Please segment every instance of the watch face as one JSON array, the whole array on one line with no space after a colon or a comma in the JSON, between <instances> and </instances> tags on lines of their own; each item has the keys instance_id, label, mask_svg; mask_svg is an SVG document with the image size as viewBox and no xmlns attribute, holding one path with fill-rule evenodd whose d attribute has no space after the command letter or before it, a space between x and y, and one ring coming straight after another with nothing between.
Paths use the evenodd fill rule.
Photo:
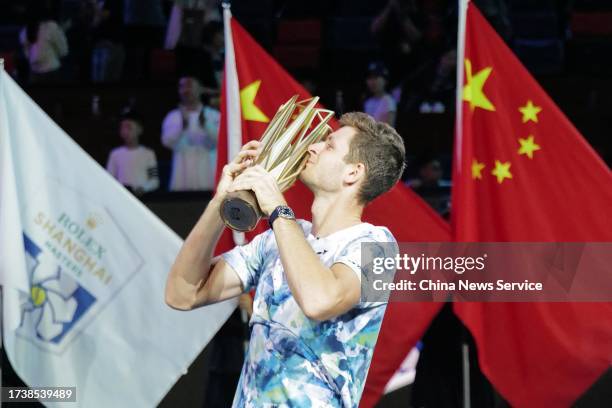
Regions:
<instances>
[{"instance_id":1,"label":"watch face","mask_svg":"<svg viewBox=\"0 0 612 408\"><path fill-rule=\"evenodd\" d=\"M286 207L284 207L280 209L278 214L280 217L294 219L295 217L293 212L290 208Z\"/></svg>"}]
</instances>

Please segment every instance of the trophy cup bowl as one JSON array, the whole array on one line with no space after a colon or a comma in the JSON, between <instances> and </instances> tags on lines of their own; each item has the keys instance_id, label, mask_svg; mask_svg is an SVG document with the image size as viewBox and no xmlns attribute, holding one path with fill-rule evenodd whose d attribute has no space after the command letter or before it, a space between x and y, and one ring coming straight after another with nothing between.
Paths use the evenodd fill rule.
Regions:
<instances>
[{"instance_id":1,"label":"trophy cup bowl","mask_svg":"<svg viewBox=\"0 0 612 408\"><path fill-rule=\"evenodd\" d=\"M260 139L261 145L261 152L254 163L263 167L274 176L282 193L291 187L294 183L306 164L309 146L320 141L332 130L328 123L335 112L315 107L320 98L314 97L299 101L296 94L280 107L264 132ZM253 230L263 215L254 193L250 191L239 191L227 194L220 208L220 215L226 225L236 231L245 232Z\"/></svg>"}]
</instances>

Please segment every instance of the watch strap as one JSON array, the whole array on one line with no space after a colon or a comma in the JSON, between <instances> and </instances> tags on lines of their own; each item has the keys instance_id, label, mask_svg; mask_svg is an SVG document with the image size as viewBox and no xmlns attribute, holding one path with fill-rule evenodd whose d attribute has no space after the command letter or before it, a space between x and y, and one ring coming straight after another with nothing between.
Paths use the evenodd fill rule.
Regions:
<instances>
[{"instance_id":1,"label":"watch strap","mask_svg":"<svg viewBox=\"0 0 612 408\"><path fill-rule=\"evenodd\" d=\"M289 207L285 205L278 205L273 211L270 215L268 219L268 223L270 228L273 229L273 224L274 222L279 216L283 218L291 219L295 220L295 217L293 212L290 207Z\"/></svg>"}]
</instances>

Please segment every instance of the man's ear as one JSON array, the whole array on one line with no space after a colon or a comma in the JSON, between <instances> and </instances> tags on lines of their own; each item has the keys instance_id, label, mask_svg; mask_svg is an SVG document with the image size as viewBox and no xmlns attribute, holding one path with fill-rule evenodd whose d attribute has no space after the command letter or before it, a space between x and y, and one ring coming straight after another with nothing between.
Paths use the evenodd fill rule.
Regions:
<instances>
[{"instance_id":1,"label":"man's ear","mask_svg":"<svg viewBox=\"0 0 612 408\"><path fill-rule=\"evenodd\" d=\"M362 163L355 163L349 165L349 169L344 178L344 182L350 185L357 183L360 180L365 177L365 165Z\"/></svg>"}]
</instances>

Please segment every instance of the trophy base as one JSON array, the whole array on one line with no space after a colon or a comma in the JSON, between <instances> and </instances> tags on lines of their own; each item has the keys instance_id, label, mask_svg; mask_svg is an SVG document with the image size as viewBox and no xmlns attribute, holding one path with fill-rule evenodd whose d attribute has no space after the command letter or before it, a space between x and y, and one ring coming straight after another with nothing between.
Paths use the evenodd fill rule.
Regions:
<instances>
[{"instance_id":1,"label":"trophy base","mask_svg":"<svg viewBox=\"0 0 612 408\"><path fill-rule=\"evenodd\" d=\"M221 206L220 212L221 217L226 225L235 231L246 232L253 230L261 218L262 214L253 191L238 191L227 195Z\"/></svg>"}]
</instances>

